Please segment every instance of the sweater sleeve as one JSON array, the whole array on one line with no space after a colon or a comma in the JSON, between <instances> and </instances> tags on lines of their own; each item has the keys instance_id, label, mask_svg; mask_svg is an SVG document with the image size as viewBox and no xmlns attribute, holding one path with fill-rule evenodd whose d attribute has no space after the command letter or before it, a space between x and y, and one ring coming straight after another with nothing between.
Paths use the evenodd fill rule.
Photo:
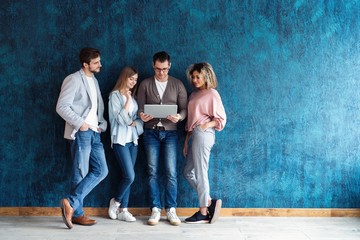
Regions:
<instances>
[{"instance_id":1,"label":"sweater sleeve","mask_svg":"<svg viewBox=\"0 0 360 240\"><path fill-rule=\"evenodd\" d=\"M138 114L141 114L139 113L144 112L144 105L146 102L146 94L145 87L145 83L144 81L140 83L137 94L137 100L139 109L138 110Z\"/></svg>"},{"instance_id":2,"label":"sweater sleeve","mask_svg":"<svg viewBox=\"0 0 360 240\"><path fill-rule=\"evenodd\" d=\"M214 95L212 103L212 120L217 122L215 129L219 131L223 130L224 126L225 128L226 122L227 120L225 111L221 98L219 94L215 89L214 91Z\"/></svg>"},{"instance_id":3,"label":"sweater sleeve","mask_svg":"<svg viewBox=\"0 0 360 240\"><path fill-rule=\"evenodd\" d=\"M121 99L121 97L118 93L114 92L112 92L109 99L109 116L110 114L115 117L114 118L118 125L128 126L132 122L132 118L130 116L128 112L123 106Z\"/></svg>"},{"instance_id":4,"label":"sweater sleeve","mask_svg":"<svg viewBox=\"0 0 360 240\"><path fill-rule=\"evenodd\" d=\"M181 114L181 119L185 119L187 116L187 111L188 103L187 99L188 99L187 93L185 87L181 81L179 81L178 88L179 86L178 95L178 101L179 111L178 109L180 116Z\"/></svg>"}]
</instances>

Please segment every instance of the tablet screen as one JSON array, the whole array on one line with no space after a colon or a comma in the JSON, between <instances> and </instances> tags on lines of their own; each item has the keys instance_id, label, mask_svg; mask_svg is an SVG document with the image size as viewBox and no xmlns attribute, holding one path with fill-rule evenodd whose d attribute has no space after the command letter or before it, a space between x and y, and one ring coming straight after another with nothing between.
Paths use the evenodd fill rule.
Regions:
<instances>
[{"instance_id":1,"label":"tablet screen","mask_svg":"<svg viewBox=\"0 0 360 240\"><path fill-rule=\"evenodd\" d=\"M144 107L144 113L147 114L151 115L155 118L165 118L169 115L176 115L177 113L177 105L173 105L157 104L145 104Z\"/></svg>"}]
</instances>

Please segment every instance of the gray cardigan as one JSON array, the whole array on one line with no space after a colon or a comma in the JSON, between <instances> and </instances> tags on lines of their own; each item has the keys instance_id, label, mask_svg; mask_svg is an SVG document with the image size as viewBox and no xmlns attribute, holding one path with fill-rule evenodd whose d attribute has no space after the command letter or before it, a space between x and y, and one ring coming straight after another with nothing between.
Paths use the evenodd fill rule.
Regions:
<instances>
[{"instance_id":1,"label":"gray cardigan","mask_svg":"<svg viewBox=\"0 0 360 240\"><path fill-rule=\"evenodd\" d=\"M161 104L178 105L178 112L181 116L182 120L186 118L187 114L187 93L183 83L179 80L173 77L169 76L167 85L162 99L161 100L156 86L154 77L149 78L145 79L140 83L137 95L137 100L139 108L138 113L144 112L144 104ZM161 119L161 121L166 130L177 130L177 124L173 123L169 120L165 119ZM152 128L157 125L160 119L156 118L144 123L144 128Z\"/></svg>"}]
</instances>

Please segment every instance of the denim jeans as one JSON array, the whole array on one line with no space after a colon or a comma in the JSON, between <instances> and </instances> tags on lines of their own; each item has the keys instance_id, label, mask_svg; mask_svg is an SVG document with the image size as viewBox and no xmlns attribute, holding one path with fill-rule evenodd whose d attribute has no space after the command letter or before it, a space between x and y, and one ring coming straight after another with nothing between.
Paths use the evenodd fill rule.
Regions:
<instances>
[{"instance_id":1,"label":"denim jeans","mask_svg":"<svg viewBox=\"0 0 360 240\"><path fill-rule=\"evenodd\" d=\"M133 143L126 143L125 146L118 144L113 144L113 148L116 158L121 170L121 180L118 186L117 195L116 193L115 200L121 203L121 208L127 208L129 200L131 185L135 178L134 166L135 166L138 150L138 146Z\"/></svg>"},{"instance_id":2,"label":"denim jeans","mask_svg":"<svg viewBox=\"0 0 360 240\"><path fill-rule=\"evenodd\" d=\"M177 205L176 198L177 200L177 172L176 168L177 160L177 140L178 138L176 130L166 131L160 131L152 129L145 129L143 136L147 161L148 182L150 190L150 200L151 208L156 207L161 209L161 198L159 182L162 178L158 175L159 163L164 164L165 170L165 179L166 183L165 190L165 208L168 209ZM160 156L162 157L162 161L160 161Z\"/></svg>"},{"instance_id":3,"label":"denim jeans","mask_svg":"<svg viewBox=\"0 0 360 240\"><path fill-rule=\"evenodd\" d=\"M76 217L84 215L83 206L83 200L91 191L96 186L108 175L108 169L104 152L103 145L100 138L100 134L89 129L86 131L78 131L75 136L76 136L75 140L70 141L72 160L73 158L73 165L71 187L70 195L68 199L71 205L74 209L73 217Z\"/></svg>"}]
</instances>

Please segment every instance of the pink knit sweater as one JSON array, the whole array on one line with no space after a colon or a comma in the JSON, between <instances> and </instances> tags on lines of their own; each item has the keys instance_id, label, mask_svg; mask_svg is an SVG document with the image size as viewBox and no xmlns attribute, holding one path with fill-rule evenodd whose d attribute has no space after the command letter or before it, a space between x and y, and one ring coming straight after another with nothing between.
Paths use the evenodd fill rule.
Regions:
<instances>
[{"instance_id":1,"label":"pink knit sweater","mask_svg":"<svg viewBox=\"0 0 360 240\"><path fill-rule=\"evenodd\" d=\"M217 90L213 89L207 89L203 90L195 91L190 95L188 103L188 117L186 127L185 127L187 131L192 131L196 127L205 123L213 120L217 122L215 129L221 131L224 127L226 123L226 115L224 107L220 96Z\"/></svg>"}]
</instances>

